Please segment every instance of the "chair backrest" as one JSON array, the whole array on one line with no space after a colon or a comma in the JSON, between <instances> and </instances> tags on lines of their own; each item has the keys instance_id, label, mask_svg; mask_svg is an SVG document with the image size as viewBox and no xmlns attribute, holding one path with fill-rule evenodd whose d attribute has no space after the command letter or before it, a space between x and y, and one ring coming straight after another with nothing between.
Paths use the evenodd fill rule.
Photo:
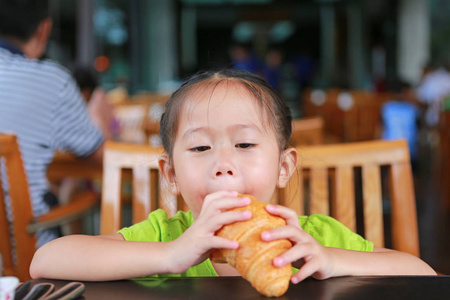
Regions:
<instances>
[{"instance_id":1,"label":"chair backrest","mask_svg":"<svg viewBox=\"0 0 450 300\"><path fill-rule=\"evenodd\" d=\"M299 156L298 172L295 172L293 177L284 191L284 195L280 199L280 203L294 209L299 215L319 213L332 216L354 231L359 233L379 247L385 246L385 236L383 220L383 198L389 194L383 193L385 185L390 190L390 200L389 204L391 217L392 248L419 256L418 228L413 181L408 145L403 139L396 141L375 141L328 145L311 146L298 148ZM361 187L354 185L358 181L357 170L361 170ZM361 209L357 209L358 195L357 190L362 197ZM382 181L382 175L388 175L389 182ZM362 227L364 230L356 230Z\"/></svg>"},{"instance_id":2,"label":"chair backrest","mask_svg":"<svg viewBox=\"0 0 450 300\"><path fill-rule=\"evenodd\" d=\"M145 120L148 112L148 107L146 104L138 103L125 103L127 104L116 105L114 108L114 114L117 119L119 123L120 129L120 140L125 142L142 144L145 143L145 134L142 128L144 120Z\"/></svg>"},{"instance_id":3,"label":"chair backrest","mask_svg":"<svg viewBox=\"0 0 450 300\"><path fill-rule=\"evenodd\" d=\"M115 234L122 226L122 178L132 181L132 198L131 202L132 210L132 224L145 220L150 212L158 208L163 208L171 217L182 204L177 204L177 198L173 196L164 184L159 173L158 162L158 158L163 152L163 148L156 148L149 145L142 145L122 143L109 141L105 143L104 151L101 214L101 226L100 230L101 234ZM129 170L131 170L131 176L129 176Z\"/></svg>"},{"instance_id":4,"label":"chair backrest","mask_svg":"<svg viewBox=\"0 0 450 300\"><path fill-rule=\"evenodd\" d=\"M372 140L376 138L381 127L380 109L382 104L394 96L389 93L378 93L360 90L352 90L330 89L324 90L314 89L307 89L303 94L303 111L305 116L322 116L325 121L325 133L327 136L331 135L333 139L343 142L351 142Z\"/></svg>"},{"instance_id":5,"label":"chair backrest","mask_svg":"<svg viewBox=\"0 0 450 300\"><path fill-rule=\"evenodd\" d=\"M313 116L315 117L310 117L295 119L292 122L293 130L290 143L295 146L306 145L319 145L323 143L324 129L324 121L322 117L318 116Z\"/></svg>"},{"instance_id":6,"label":"chair backrest","mask_svg":"<svg viewBox=\"0 0 450 300\"><path fill-rule=\"evenodd\" d=\"M29 270L29 266L33 257L36 247L36 239L34 235L27 234L27 227L33 219L30 198L27 181L19 147L15 135L0 134L0 156L3 166L0 171L0 201L0 249L3 261L3 271L4 275L15 276L19 277L22 281L30 279ZM4 190L2 187L6 184L8 188L8 195L12 221L7 215L8 210L6 207ZM14 241L15 261L13 258L12 251L13 247L10 241ZM12 228L13 235L11 238L10 229ZM7 183L1 181L1 179L6 179ZM1 176L2 170L6 173Z\"/></svg>"}]
</instances>

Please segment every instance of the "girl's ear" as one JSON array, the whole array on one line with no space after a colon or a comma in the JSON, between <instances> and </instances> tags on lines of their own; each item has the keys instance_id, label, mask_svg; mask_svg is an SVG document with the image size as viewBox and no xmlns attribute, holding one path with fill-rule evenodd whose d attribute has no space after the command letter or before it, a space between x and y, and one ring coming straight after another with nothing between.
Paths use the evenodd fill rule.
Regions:
<instances>
[{"instance_id":1,"label":"girl's ear","mask_svg":"<svg viewBox=\"0 0 450 300\"><path fill-rule=\"evenodd\" d=\"M180 193L174 169L167 154L162 154L159 158L158 162L160 171L171 192L175 195L180 195Z\"/></svg>"},{"instance_id":2,"label":"girl's ear","mask_svg":"<svg viewBox=\"0 0 450 300\"><path fill-rule=\"evenodd\" d=\"M294 148L291 148L284 150L281 156L280 163L280 168L278 180L277 185L277 187L282 188L284 188L288 182L296 168L298 159L297 156L297 150Z\"/></svg>"}]
</instances>

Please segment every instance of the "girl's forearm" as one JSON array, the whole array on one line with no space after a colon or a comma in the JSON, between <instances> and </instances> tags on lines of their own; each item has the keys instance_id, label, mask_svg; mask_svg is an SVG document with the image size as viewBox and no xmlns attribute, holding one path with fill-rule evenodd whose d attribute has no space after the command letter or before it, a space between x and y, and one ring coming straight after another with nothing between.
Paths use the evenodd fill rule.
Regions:
<instances>
[{"instance_id":1,"label":"girl's forearm","mask_svg":"<svg viewBox=\"0 0 450 300\"><path fill-rule=\"evenodd\" d=\"M381 248L375 248L373 252L363 252L346 250L334 248L329 248L329 249L334 257L335 266L334 267L334 276L340 276L387 275L436 275L436 272L427 264L419 258L409 254L397 251Z\"/></svg>"},{"instance_id":2,"label":"girl's forearm","mask_svg":"<svg viewBox=\"0 0 450 300\"><path fill-rule=\"evenodd\" d=\"M163 274L168 272L170 265L167 258L167 243L133 242L129 242L122 240L106 238L99 236L71 235L52 241L38 249L34 257L30 267L30 273L33 278L47 278L73 280L98 281L126 279L157 274Z\"/></svg>"}]
</instances>

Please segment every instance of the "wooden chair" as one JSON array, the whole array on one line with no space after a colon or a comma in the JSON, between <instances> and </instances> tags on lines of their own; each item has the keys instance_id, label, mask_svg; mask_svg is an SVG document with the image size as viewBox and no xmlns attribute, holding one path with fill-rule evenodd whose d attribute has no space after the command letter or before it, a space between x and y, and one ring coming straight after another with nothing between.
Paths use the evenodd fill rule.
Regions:
<instances>
[{"instance_id":1,"label":"wooden chair","mask_svg":"<svg viewBox=\"0 0 450 300\"><path fill-rule=\"evenodd\" d=\"M145 141L153 146L161 146L161 141L159 137L160 119L164 111L166 102L168 101L171 95L167 94L146 93L134 95L133 100L136 102L146 103L148 106L148 113L144 121L143 120L142 128L145 134Z\"/></svg>"},{"instance_id":2,"label":"wooden chair","mask_svg":"<svg viewBox=\"0 0 450 300\"><path fill-rule=\"evenodd\" d=\"M114 108L114 114L117 119L119 123L120 129L119 139L124 142L141 144L145 143L145 134L142 128L144 120L145 120L148 113L148 107L146 104L138 103L123 103L125 104L116 105Z\"/></svg>"},{"instance_id":3,"label":"wooden chair","mask_svg":"<svg viewBox=\"0 0 450 300\"><path fill-rule=\"evenodd\" d=\"M376 93L368 91L362 91L355 90L351 91L342 91L338 97L338 107L343 111L343 122L342 127L343 141L349 142L364 141L372 140L376 138L381 127L381 106L387 99L391 99L384 93Z\"/></svg>"},{"instance_id":4,"label":"wooden chair","mask_svg":"<svg viewBox=\"0 0 450 300\"><path fill-rule=\"evenodd\" d=\"M309 117L298 119L292 121L293 130L291 138L291 145L297 146L304 145L318 145L323 143L324 127L324 121L322 117L318 116Z\"/></svg>"},{"instance_id":5,"label":"wooden chair","mask_svg":"<svg viewBox=\"0 0 450 300\"><path fill-rule=\"evenodd\" d=\"M163 208L171 217L179 208L184 209L182 198L177 202L177 198L171 194L160 179L158 164L158 158L163 152L163 148L156 148L149 145L142 145L112 142L108 141L105 145L103 168L102 200L101 209L101 223L100 234L115 234L122 226L122 177L126 176L124 172L131 169L132 175L132 198L131 202L132 210L132 224L145 220L150 212L158 208Z\"/></svg>"},{"instance_id":6,"label":"wooden chair","mask_svg":"<svg viewBox=\"0 0 450 300\"><path fill-rule=\"evenodd\" d=\"M341 222L353 231L357 232L357 223L363 225L363 232L358 232L377 246L381 247L385 246L383 218L382 185L383 166L387 166L389 177L391 220L392 248L419 256L418 230L413 182L408 145L403 139L398 141L374 141L342 144L313 146L298 148L299 158L298 170L288 184L284 192L284 196L280 198L280 204L293 208L299 215L319 213L332 216ZM355 168L360 168L362 176L362 212L359 214L356 208L355 184ZM328 173L332 172L331 181ZM308 195L304 192L309 189ZM362 220L358 219L361 214Z\"/></svg>"},{"instance_id":7,"label":"wooden chair","mask_svg":"<svg viewBox=\"0 0 450 300\"><path fill-rule=\"evenodd\" d=\"M324 123L325 139L334 142L351 142L372 140L378 137L381 126L381 121L380 110L383 103L393 98L393 95L389 93L376 93L368 91L356 90L345 90L337 89L319 90L307 89L303 94L303 112L306 117L315 116L322 116L325 121Z\"/></svg>"},{"instance_id":8,"label":"wooden chair","mask_svg":"<svg viewBox=\"0 0 450 300\"><path fill-rule=\"evenodd\" d=\"M4 167L1 171L5 170L6 174L2 177L0 173L0 178L7 178L8 193L12 215L12 222L8 221L7 210L5 203L6 196L0 183L0 249L3 260L4 275L12 276L16 276L22 281L30 280L29 267L36 248L36 241L35 234L38 230L45 229L70 222L89 212L93 208L97 201L97 195L93 192L88 191L75 196L66 206L59 206L53 209L49 212L36 218L33 217L29 191L25 172L18 144L15 135L0 134L0 157L4 163ZM15 254L15 260L13 260L13 250ZM10 241L14 241L13 245Z\"/></svg>"}]
</instances>

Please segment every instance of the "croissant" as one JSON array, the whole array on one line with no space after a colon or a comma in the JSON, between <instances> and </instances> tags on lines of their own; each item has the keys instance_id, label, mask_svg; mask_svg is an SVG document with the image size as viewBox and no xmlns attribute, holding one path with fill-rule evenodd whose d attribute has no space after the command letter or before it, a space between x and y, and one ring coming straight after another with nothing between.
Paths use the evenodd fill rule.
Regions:
<instances>
[{"instance_id":1,"label":"croissant","mask_svg":"<svg viewBox=\"0 0 450 300\"><path fill-rule=\"evenodd\" d=\"M235 268L245 279L249 281L256 290L267 297L277 297L282 295L287 291L292 273L291 263L285 266L280 268L273 266L272 262L274 258L291 248L292 244L289 240L285 239L268 242L261 240L261 233L267 230L286 225L285 219L271 215L266 211L265 207L268 203L264 203L249 195L238 195L241 197L250 197L251 203L248 207L243 207L232 209L236 211L250 210L252 213L252 218L247 221L238 222L223 226L215 235L232 240L238 241L240 245L238 249L218 249L211 254L211 260L214 262L226 262Z\"/></svg>"}]
</instances>

